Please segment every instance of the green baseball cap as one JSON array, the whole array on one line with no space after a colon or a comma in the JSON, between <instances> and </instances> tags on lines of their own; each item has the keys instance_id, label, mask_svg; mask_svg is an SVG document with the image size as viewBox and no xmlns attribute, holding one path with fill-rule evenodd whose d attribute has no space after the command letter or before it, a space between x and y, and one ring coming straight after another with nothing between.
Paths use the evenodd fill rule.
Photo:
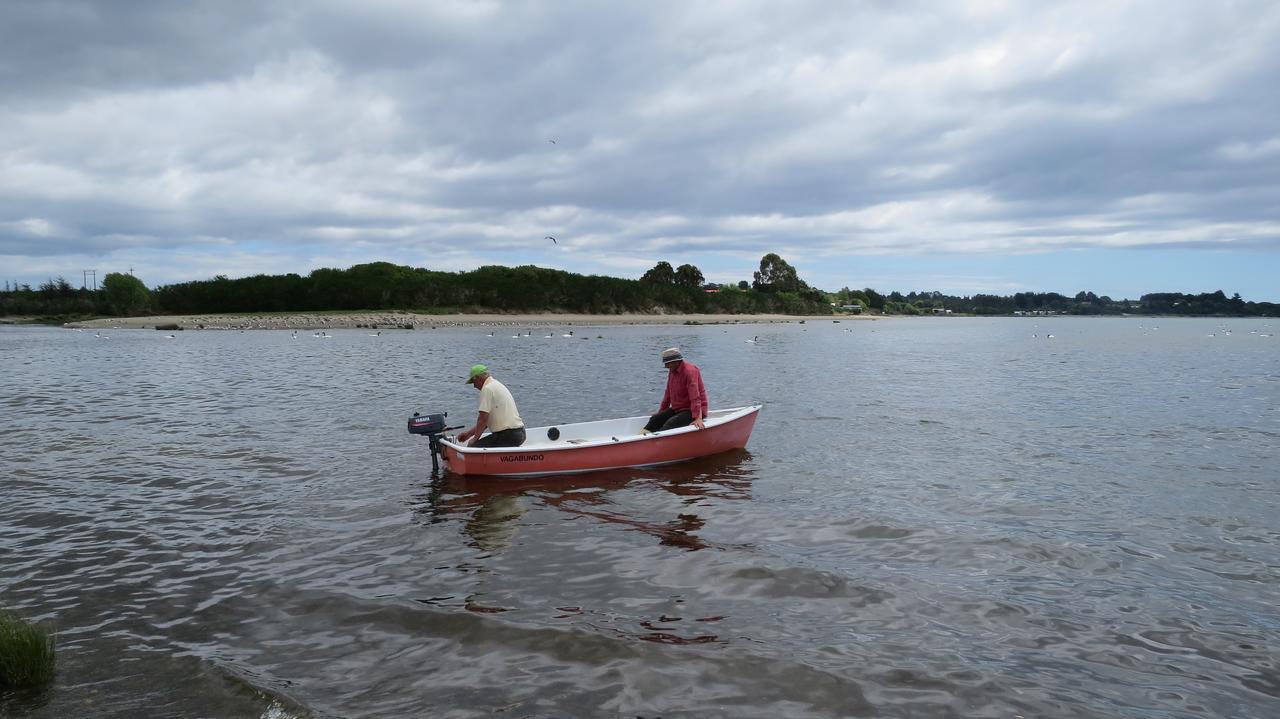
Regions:
<instances>
[{"instance_id":1,"label":"green baseball cap","mask_svg":"<svg viewBox=\"0 0 1280 719\"><path fill-rule=\"evenodd\" d=\"M482 364L476 364L471 367L469 376L464 383L472 383L477 376L487 373L487 367Z\"/></svg>"}]
</instances>

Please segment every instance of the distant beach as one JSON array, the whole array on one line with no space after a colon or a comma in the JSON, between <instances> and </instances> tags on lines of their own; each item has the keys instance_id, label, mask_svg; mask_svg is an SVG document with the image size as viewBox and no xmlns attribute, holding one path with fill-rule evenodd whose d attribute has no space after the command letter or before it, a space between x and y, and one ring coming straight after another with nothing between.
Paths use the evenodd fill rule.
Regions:
<instances>
[{"instance_id":1,"label":"distant beach","mask_svg":"<svg viewBox=\"0 0 1280 719\"><path fill-rule=\"evenodd\" d=\"M874 320L880 317L848 315L806 316L771 314L736 315L730 314L628 314L605 315L541 313L527 314L424 314L410 312L390 311L386 312L327 313L225 314L104 318L67 323L65 327L92 329L115 328L123 329L180 328L184 330L300 330L362 328L395 329L399 328L428 329L444 327L516 326L582 326L718 324L752 324L862 320Z\"/></svg>"}]
</instances>

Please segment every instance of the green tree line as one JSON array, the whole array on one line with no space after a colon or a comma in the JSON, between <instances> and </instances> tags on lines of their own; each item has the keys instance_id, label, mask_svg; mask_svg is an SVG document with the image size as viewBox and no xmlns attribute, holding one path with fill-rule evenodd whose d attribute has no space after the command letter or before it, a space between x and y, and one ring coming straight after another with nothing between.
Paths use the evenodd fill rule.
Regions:
<instances>
[{"instance_id":1,"label":"green tree line","mask_svg":"<svg viewBox=\"0 0 1280 719\"><path fill-rule=\"evenodd\" d=\"M340 269L318 269L308 274L262 275L233 279L224 276L162 286L150 291L131 275L107 274L102 291L74 290L61 277L34 291L25 286L0 292L0 314L43 316L232 313L343 310L414 310L434 312L568 312L594 314L645 313L773 313L792 314L831 313L824 294L802 285L783 288L765 283L755 287L705 285L701 271L689 264L674 269L664 261L639 280L580 274L531 266L487 266L468 272L444 272L377 262Z\"/></svg>"},{"instance_id":2,"label":"green tree line","mask_svg":"<svg viewBox=\"0 0 1280 719\"><path fill-rule=\"evenodd\" d=\"M859 304L865 309L887 314L928 315L936 309L950 310L954 313L982 315L1009 315L1040 312L1073 315L1103 315L1146 314L1184 316L1280 316L1280 303L1246 301L1237 293L1229 297L1221 290L1211 293L1190 294L1180 293L1158 293L1144 294L1138 299L1114 299L1083 290L1072 297L1052 292L1024 292L1006 296L983 294L964 296L947 295L936 291L902 293L895 291L884 296L871 289L851 290L847 287L830 295L836 306Z\"/></svg>"},{"instance_id":3,"label":"green tree line","mask_svg":"<svg viewBox=\"0 0 1280 719\"><path fill-rule=\"evenodd\" d=\"M33 316L70 317L104 315L122 316L147 313L150 309L150 293L142 282L131 275L122 273L109 273L104 277L101 289L74 288L64 277L51 278L33 290L29 285L6 285L0 293L0 316Z\"/></svg>"},{"instance_id":4,"label":"green tree line","mask_svg":"<svg viewBox=\"0 0 1280 719\"><path fill-rule=\"evenodd\" d=\"M1078 315L1150 314L1196 316L1274 316L1280 313L1277 303L1245 301L1238 293L1229 297L1222 291L1197 294L1155 293L1119 300L1085 291L1072 296L1051 292L1023 292L1005 296L990 294L955 296L933 291L883 294L871 288L827 293L809 286L783 258L771 253L764 256L751 282L744 280L734 285L707 284L700 269L687 264L675 268L663 260L637 280L574 273L531 266L488 266L466 272L444 272L377 262L340 269L318 269L308 274L263 275L234 279L223 277L162 286L150 291L134 276L115 272L105 276L101 290L75 289L63 278L50 279L36 288L6 285L0 292L0 316L73 317L109 315L182 314L397 309L436 312L568 312L592 314L644 313L827 314L832 307L857 306L864 311L886 314L930 314L936 309L962 314L1011 315L1023 311Z\"/></svg>"}]
</instances>

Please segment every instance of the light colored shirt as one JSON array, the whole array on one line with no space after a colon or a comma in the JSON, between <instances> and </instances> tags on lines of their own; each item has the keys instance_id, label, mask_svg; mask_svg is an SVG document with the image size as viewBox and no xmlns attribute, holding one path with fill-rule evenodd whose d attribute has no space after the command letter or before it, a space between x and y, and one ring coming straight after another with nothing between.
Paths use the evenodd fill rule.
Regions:
<instances>
[{"instance_id":1,"label":"light colored shirt","mask_svg":"<svg viewBox=\"0 0 1280 719\"><path fill-rule=\"evenodd\" d=\"M506 387L491 376L484 382L479 394L479 411L488 413L488 429L495 433L504 430L523 427L524 424L518 413L514 398Z\"/></svg>"},{"instance_id":2,"label":"light colored shirt","mask_svg":"<svg viewBox=\"0 0 1280 719\"><path fill-rule=\"evenodd\" d=\"M659 411L669 408L677 410L688 409L694 419L705 417L708 410L708 399L699 368L685 359L678 370L668 372L668 381Z\"/></svg>"}]
</instances>

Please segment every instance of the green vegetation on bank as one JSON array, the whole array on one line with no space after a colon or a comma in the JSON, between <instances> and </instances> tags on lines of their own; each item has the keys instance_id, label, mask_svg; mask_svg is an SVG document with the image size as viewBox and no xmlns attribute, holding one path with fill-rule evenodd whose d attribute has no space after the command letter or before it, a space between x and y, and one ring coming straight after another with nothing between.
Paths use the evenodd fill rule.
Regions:
<instances>
[{"instance_id":1,"label":"green vegetation on bank","mask_svg":"<svg viewBox=\"0 0 1280 719\"><path fill-rule=\"evenodd\" d=\"M52 680L55 668L54 641L47 631L36 625L24 621L13 614L0 610L0 688L24 689L39 686Z\"/></svg>"},{"instance_id":2,"label":"green vegetation on bank","mask_svg":"<svg viewBox=\"0 0 1280 719\"><path fill-rule=\"evenodd\" d=\"M825 314L851 310L894 315L915 315L945 312L982 315L1010 315L1028 313L1084 315L1152 314L1198 316L1272 316L1280 314L1280 304L1248 301L1221 291L1200 294L1156 293L1122 301L1084 291L1072 297L1055 293L955 296L938 292L880 293L873 289L826 292L810 287L784 259L772 253L765 255L752 279L728 285L708 284L698 267L660 262L637 280L574 273L531 266L486 266L470 272L444 272L377 262L340 269L316 269L308 275L261 275L232 280L224 276L149 289L131 274L107 273L100 290L74 289L64 278L50 279L37 288L4 286L0 294L0 316L30 316L41 322L58 323L102 316L398 310L431 313L515 313L558 312L592 314L658 313L735 314Z\"/></svg>"},{"instance_id":3,"label":"green vegetation on bank","mask_svg":"<svg viewBox=\"0 0 1280 719\"><path fill-rule=\"evenodd\" d=\"M1238 293L1229 298L1222 290L1202 294L1160 293L1145 294L1136 300L1125 299L1117 300L1085 291L1071 297L1056 293L1019 293L1009 296L978 294L970 296L953 296L935 292L914 292L904 295L897 291L884 296L870 289L859 291L845 288L830 296L837 305L861 304L864 308L887 314L920 315L949 310L953 313L987 315L1045 314L1084 315L1112 315L1139 314L1185 316L1280 316L1280 304L1267 302L1245 302Z\"/></svg>"},{"instance_id":4,"label":"green vegetation on bank","mask_svg":"<svg viewBox=\"0 0 1280 719\"><path fill-rule=\"evenodd\" d=\"M131 275L108 274L101 291L73 290L63 278L48 281L35 291L26 286L0 292L0 314L33 316L179 314L365 310L407 310L433 312L446 307L471 312L562 312L596 314L647 313L802 314L829 314L832 310L824 294L797 280L794 269L774 254L765 256L754 284L725 287L704 284L702 273L690 264L674 269L664 261L639 280L580 274L531 266L486 266L470 272L443 272L379 262L353 266L348 269L318 269L307 275L261 275L236 279L224 277L163 286L150 291Z\"/></svg>"}]
</instances>

